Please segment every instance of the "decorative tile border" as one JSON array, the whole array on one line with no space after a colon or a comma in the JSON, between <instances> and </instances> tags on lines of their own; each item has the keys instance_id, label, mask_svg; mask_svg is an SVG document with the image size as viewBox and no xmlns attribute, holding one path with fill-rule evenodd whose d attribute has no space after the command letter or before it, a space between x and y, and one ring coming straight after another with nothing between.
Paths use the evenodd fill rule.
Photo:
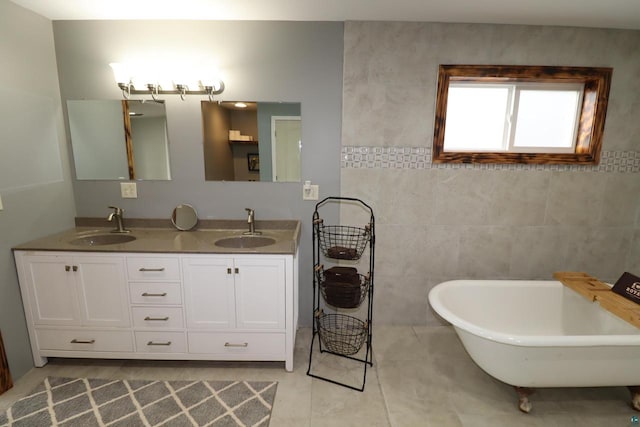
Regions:
<instances>
[{"instance_id":1,"label":"decorative tile border","mask_svg":"<svg viewBox=\"0 0 640 427\"><path fill-rule=\"evenodd\" d=\"M640 173L640 151L602 151L600 164L596 166L574 165L502 164L432 164L431 148L421 147L389 147L343 146L341 150L341 168L394 169L466 169L489 170L539 170L562 171L603 172Z\"/></svg>"}]
</instances>

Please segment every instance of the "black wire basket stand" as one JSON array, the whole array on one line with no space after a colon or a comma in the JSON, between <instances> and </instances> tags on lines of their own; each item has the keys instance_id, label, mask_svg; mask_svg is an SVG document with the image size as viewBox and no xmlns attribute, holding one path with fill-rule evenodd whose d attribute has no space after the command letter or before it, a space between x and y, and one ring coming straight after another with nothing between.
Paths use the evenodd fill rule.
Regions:
<instances>
[{"instance_id":1,"label":"black wire basket stand","mask_svg":"<svg viewBox=\"0 0 640 427\"><path fill-rule=\"evenodd\" d=\"M368 366L373 366L372 343L372 329L375 246L375 221L373 211L369 205L359 199L347 197L328 197L316 204L313 216L313 330L307 375L358 391L364 391ZM361 386L346 383L314 373L313 368L314 346L317 340L320 352L362 363L363 369ZM338 225L326 225L318 212L329 204L345 202L359 205L370 214L369 223L361 227ZM352 267L336 266L326 269L323 262L347 264L352 262L366 265L368 271L364 272ZM355 309L366 306L366 319L361 319L365 314L355 316L337 311ZM361 257L368 255L368 266L366 257L360 263Z\"/></svg>"}]
</instances>

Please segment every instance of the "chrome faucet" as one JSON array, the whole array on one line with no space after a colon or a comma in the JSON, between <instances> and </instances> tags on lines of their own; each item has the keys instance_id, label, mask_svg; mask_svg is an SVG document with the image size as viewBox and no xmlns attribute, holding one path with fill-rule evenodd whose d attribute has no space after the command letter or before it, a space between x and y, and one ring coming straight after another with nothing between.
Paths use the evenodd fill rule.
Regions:
<instances>
[{"instance_id":1,"label":"chrome faucet","mask_svg":"<svg viewBox=\"0 0 640 427\"><path fill-rule=\"evenodd\" d=\"M249 231L242 234L247 235L258 235L262 234L261 232L257 231L255 231L255 214L254 210L249 208L245 208L248 214L247 222L249 225Z\"/></svg>"},{"instance_id":2,"label":"chrome faucet","mask_svg":"<svg viewBox=\"0 0 640 427\"><path fill-rule=\"evenodd\" d=\"M114 211L109 215L107 219L111 222L115 217L116 223L116 229L111 231L114 233L128 233L131 231L124 228L123 219L123 214L124 210L118 207L113 206L109 206L110 209L114 209Z\"/></svg>"}]
</instances>

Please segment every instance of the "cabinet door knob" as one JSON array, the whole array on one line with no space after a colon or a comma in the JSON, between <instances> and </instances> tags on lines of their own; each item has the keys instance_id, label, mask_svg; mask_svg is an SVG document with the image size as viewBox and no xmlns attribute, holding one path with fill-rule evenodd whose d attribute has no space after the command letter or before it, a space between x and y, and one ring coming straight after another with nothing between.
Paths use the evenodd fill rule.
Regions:
<instances>
[{"instance_id":1,"label":"cabinet door knob","mask_svg":"<svg viewBox=\"0 0 640 427\"><path fill-rule=\"evenodd\" d=\"M71 270L71 266L67 265L65 265L65 271L68 272Z\"/></svg>"},{"instance_id":2,"label":"cabinet door knob","mask_svg":"<svg viewBox=\"0 0 640 427\"><path fill-rule=\"evenodd\" d=\"M169 317L168 316L162 317L153 317L147 316L143 319L146 321L168 321L169 319Z\"/></svg>"},{"instance_id":3,"label":"cabinet door knob","mask_svg":"<svg viewBox=\"0 0 640 427\"><path fill-rule=\"evenodd\" d=\"M233 343L225 342L224 346L227 347L241 347L245 348L248 347L248 343L246 342L241 344L237 343Z\"/></svg>"},{"instance_id":4,"label":"cabinet door knob","mask_svg":"<svg viewBox=\"0 0 640 427\"><path fill-rule=\"evenodd\" d=\"M74 339L69 342L76 344L93 344L95 343L95 339L88 340Z\"/></svg>"},{"instance_id":5,"label":"cabinet door knob","mask_svg":"<svg viewBox=\"0 0 640 427\"><path fill-rule=\"evenodd\" d=\"M161 342L148 341L147 346L169 346L171 345L171 341Z\"/></svg>"},{"instance_id":6,"label":"cabinet door knob","mask_svg":"<svg viewBox=\"0 0 640 427\"><path fill-rule=\"evenodd\" d=\"M166 292L160 293L151 293L145 292L141 294L141 296L146 297L163 297L167 295L167 293Z\"/></svg>"},{"instance_id":7,"label":"cabinet door knob","mask_svg":"<svg viewBox=\"0 0 640 427\"><path fill-rule=\"evenodd\" d=\"M237 266L234 270L235 274L239 274L239 269Z\"/></svg>"},{"instance_id":8,"label":"cabinet door knob","mask_svg":"<svg viewBox=\"0 0 640 427\"><path fill-rule=\"evenodd\" d=\"M78 266L74 265L73 267L72 265L72 269L75 273L76 272L78 271Z\"/></svg>"},{"instance_id":9,"label":"cabinet door knob","mask_svg":"<svg viewBox=\"0 0 640 427\"><path fill-rule=\"evenodd\" d=\"M146 268L142 267L138 269L141 272L162 272L166 269L164 267L156 268Z\"/></svg>"},{"instance_id":10,"label":"cabinet door knob","mask_svg":"<svg viewBox=\"0 0 640 427\"><path fill-rule=\"evenodd\" d=\"M231 268L227 268L227 274L232 274L232 269Z\"/></svg>"}]
</instances>

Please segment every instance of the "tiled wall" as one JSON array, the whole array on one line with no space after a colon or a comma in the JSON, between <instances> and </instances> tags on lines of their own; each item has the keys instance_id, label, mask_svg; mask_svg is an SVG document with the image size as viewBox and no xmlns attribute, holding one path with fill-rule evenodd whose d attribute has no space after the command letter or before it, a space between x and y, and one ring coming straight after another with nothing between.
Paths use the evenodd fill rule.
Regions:
<instances>
[{"instance_id":1,"label":"tiled wall","mask_svg":"<svg viewBox=\"0 0 640 427\"><path fill-rule=\"evenodd\" d=\"M341 150L341 168L348 168L420 169L429 169L433 168L446 169L506 170L537 170L603 172L636 173L640 172L640 151L602 151L599 165L553 165L541 164L537 165L517 164L460 164L432 163L432 156L431 147L405 147L343 146Z\"/></svg>"},{"instance_id":2,"label":"tiled wall","mask_svg":"<svg viewBox=\"0 0 640 427\"><path fill-rule=\"evenodd\" d=\"M436 283L456 278L499 279L550 279L555 270L582 270L612 282L625 270L640 273L640 80L639 31L488 25L369 22L352 22L345 25L345 45L341 183L341 195L360 198L370 204L376 217L376 282L374 312L377 324L433 324L441 322L428 306L427 293ZM431 152L437 67L444 63L612 66L614 71L601 163L597 166L519 165L432 165ZM343 223L358 223L363 215L350 206L342 208Z\"/></svg>"}]
</instances>

